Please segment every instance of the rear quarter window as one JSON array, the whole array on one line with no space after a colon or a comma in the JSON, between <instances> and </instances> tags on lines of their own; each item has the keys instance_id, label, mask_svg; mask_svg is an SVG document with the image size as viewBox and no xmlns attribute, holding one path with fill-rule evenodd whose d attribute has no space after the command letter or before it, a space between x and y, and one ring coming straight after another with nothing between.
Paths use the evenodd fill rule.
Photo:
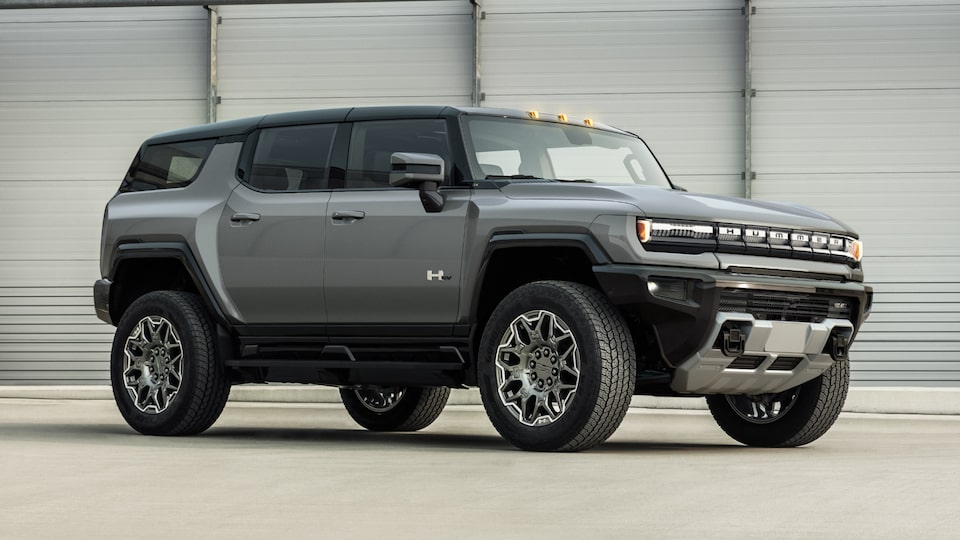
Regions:
<instances>
[{"instance_id":1,"label":"rear quarter window","mask_svg":"<svg viewBox=\"0 0 960 540\"><path fill-rule=\"evenodd\" d=\"M137 155L121 185L120 192L127 192L184 187L193 182L216 143L216 139L179 142L146 146Z\"/></svg>"}]
</instances>

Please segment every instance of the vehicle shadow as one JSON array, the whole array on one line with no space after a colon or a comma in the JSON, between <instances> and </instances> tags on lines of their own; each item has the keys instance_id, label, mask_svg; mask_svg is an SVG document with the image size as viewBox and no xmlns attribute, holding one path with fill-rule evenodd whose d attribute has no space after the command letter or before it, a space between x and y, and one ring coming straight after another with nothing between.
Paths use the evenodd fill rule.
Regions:
<instances>
[{"instance_id":1,"label":"vehicle shadow","mask_svg":"<svg viewBox=\"0 0 960 540\"><path fill-rule=\"evenodd\" d=\"M418 447L435 449L501 451L521 452L497 434L453 433L441 433L426 431L410 433L384 432L372 432L359 429L287 428L230 428L212 429L200 437L215 440L242 442L281 443L299 442L343 446L384 445ZM747 448L732 441L728 444L693 442L682 442L614 440L587 451L591 453L608 454L667 452L707 452L749 450Z\"/></svg>"},{"instance_id":2,"label":"vehicle shadow","mask_svg":"<svg viewBox=\"0 0 960 540\"><path fill-rule=\"evenodd\" d=\"M141 435L123 424L6 423L0 430L0 444L7 442L65 442L97 445L146 448L152 447L175 448L238 448L242 447L289 448L301 445L356 449L386 446L468 451L496 451L521 452L496 434L419 432L407 433L366 431L361 429L349 429L273 427L214 427L199 435L187 437L158 437ZM756 451L733 442L726 444L690 441L680 442L632 440L611 440L587 452L591 454L626 454L725 452Z\"/></svg>"}]
</instances>

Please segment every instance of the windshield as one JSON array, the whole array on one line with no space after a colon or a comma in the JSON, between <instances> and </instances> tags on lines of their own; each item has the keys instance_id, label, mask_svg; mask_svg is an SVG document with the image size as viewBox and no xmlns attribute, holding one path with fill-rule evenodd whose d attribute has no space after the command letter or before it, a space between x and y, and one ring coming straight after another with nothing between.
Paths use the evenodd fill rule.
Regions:
<instances>
[{"instance_id":1,"label":"windshield","mask_svg":"<svg viewBox=\"0 0 960 540\"><path fill-rule=\"evenodd\" d=\"M643 141L632 136L581 126L543 121L477 116L463 116L468 155L476 179L552 179L560 181L649 185L670 188L670 184L663 170Z\"/></svg>"}]
</instances>

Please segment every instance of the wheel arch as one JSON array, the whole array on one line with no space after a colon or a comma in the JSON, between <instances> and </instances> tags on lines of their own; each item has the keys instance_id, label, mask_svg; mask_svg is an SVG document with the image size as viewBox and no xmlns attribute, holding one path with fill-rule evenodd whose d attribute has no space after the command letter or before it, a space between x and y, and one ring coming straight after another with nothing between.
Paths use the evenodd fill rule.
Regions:
<instances>
[{"instance_id":1,"label":"wheel arch","mask_svg":"<svg viewBox=\"0 0 960 540\"><path fill-rule=\"evenodd\" d=\"M216 322L226 325L226 318L224 312L214 296L195 257L187 245L181 242L123 243L117 249L114 255L109 276L111 281L109 307L112 320L117 321L136 299L150 292L161 290L176 290L197 294Z\"/></svg>"},{"instance_id":2,"label":"wheel arch","mask_svg":"<svg viewBox=\"0 0 960 540\"><path fill-rule=\"evenodd\" d=\"M591 235L578 233L505 233L492 236L485 250L472 296L470 317L474 324L473 350L478 351L480 337L490 315L503 298L511 291L527 283L543 280L560 280L580 283L602 290L593 272L594 266L610 263L610 259L597 241Z\"/></svg>"}]
</instances>

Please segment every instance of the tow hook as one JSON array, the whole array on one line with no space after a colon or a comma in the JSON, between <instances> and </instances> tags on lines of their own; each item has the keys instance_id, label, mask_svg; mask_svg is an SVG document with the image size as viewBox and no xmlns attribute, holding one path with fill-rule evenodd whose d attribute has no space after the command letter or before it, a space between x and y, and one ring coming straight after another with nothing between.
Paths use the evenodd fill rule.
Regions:
<instances>
[{"instance_id":1,"label":"tow hook","mask_svg":"<svg viewBox=\"0 0 960 540\"><path fill-rule=\"evenodd\" d=\"M849 339L844 335L839 333L834 335L832 342L832 346L831 357L835 360L843 360L847 359L849 350Z\"/></svg>"},{"instance_id":2,"label":"tow hook","mask_svg":"<svg viewBox=\"0 0 960 540\"><path fill-rule=\"evenodd\" d=\"M723 334L722 351L724 355L731 357L736 357L741 355L744 351L745 340L743 339L743 335L739 328L735 327L732 327L724 330Z\"/></svg>"}]
</instances>

